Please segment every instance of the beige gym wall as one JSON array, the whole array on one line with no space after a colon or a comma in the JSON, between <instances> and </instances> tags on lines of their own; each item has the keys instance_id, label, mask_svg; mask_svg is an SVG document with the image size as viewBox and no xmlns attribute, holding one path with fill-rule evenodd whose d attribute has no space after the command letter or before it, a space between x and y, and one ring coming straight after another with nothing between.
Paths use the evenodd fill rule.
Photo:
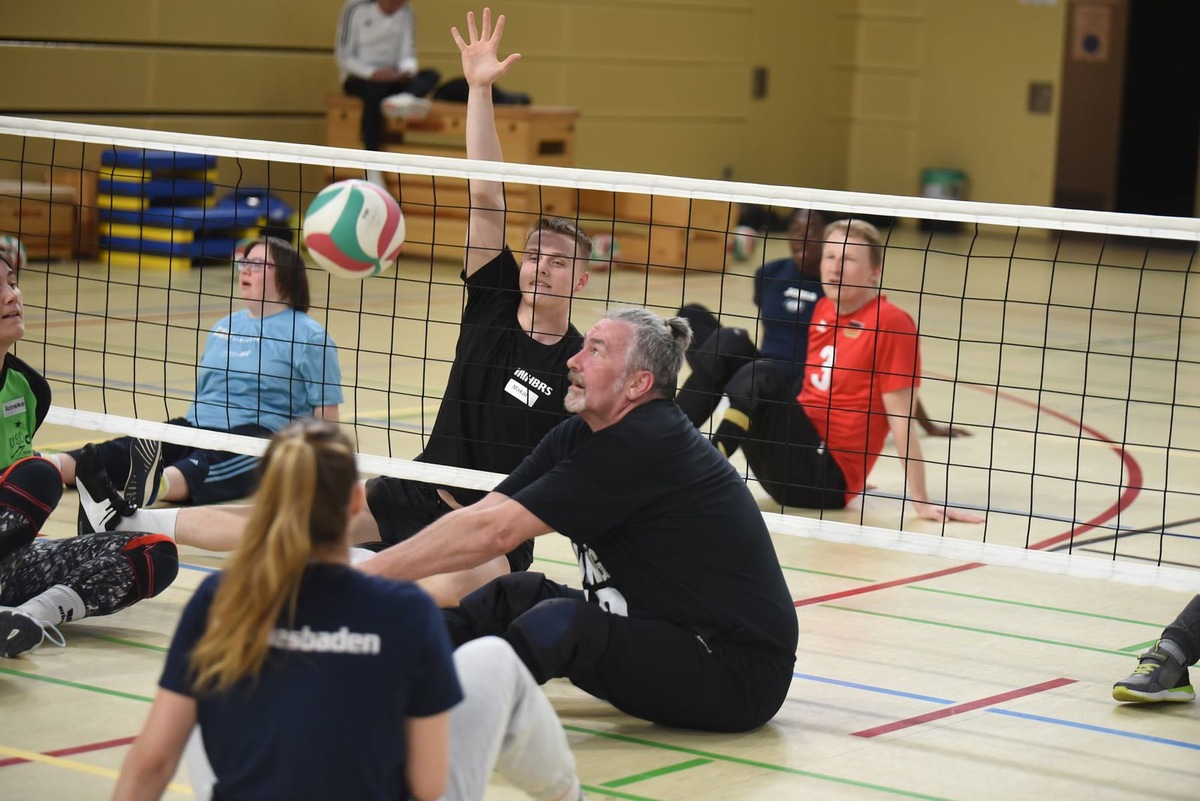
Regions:
<instances>
[{"instance_id":1,"label":"beige gym wall","mask_svg":"<svg viewBox=\"0 0 1200 801\"><path fill-rule=\"evenodd\" d=\"M917 193L921 167L948 166L966 170L973 199L1048 204L1053 191L1056 114L1030 115L1024 108L1029 80L1058 82L1063 36L1063 4L997 0L865 0L835 3L803 0L519 0L501 7L511 21L504 47L526 57L502 86L530 92L538 103L579 105L578 151L579 166L664 173L765 182L878 192ZM0 46L0 112L150 128L319 143L323 135L322 95L337 88L331 46L341 0L55 0L4 0L4 31ZM422 61L450 77L459 71L448 27L460 23L472 3L414 0ZM750 98L752 68L767 68L767 97Z\"/></svg>"}]
</instances>

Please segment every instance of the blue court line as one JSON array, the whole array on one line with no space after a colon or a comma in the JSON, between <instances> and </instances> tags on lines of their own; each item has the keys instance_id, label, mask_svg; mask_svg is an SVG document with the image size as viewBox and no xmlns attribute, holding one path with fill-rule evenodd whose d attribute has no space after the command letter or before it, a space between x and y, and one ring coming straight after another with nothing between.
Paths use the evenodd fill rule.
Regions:
<instances>
[{"instance_id":1,"label":"blue court line","mask_svg":"<svg viewBox=\"0 0 1200 801\"><path fill-rule=\"evenodd\" d=\"M1118 736L1200 751L1200 743L1192 743L1101 726L1007 710L990 708L986 712L1036 721L1066 726L1079 729Z\"/></svg>"},{"instance_id":2,"label":"blue court line","mask_svg":"<svg viewBox=\"0 0 1200 801\"><path fill-rule=\"evenodd\" d=\"M807 680L861 690L945 705L950 705L957 702L951 700L894 690L853 682L808 674L794 672L794 677Z\"/></svg>"},{"instance_id":3,"label":"blue court line","mask_svg":"<svg viewBox=\"0 0 1200 801\"><path fill-rule=\"evenodd\" d=\"M1193 743L1091 724L1087 724L1069 720L1013 711L994 707L981 710L985 712L1067 727L1187 749L1200 751L1200 743ZM945 699L911 693L865 684L794 672L794 678L807 680L898 697L906 698L944 705L950 705L958 702Z\"/></svg>"}]
</instances>

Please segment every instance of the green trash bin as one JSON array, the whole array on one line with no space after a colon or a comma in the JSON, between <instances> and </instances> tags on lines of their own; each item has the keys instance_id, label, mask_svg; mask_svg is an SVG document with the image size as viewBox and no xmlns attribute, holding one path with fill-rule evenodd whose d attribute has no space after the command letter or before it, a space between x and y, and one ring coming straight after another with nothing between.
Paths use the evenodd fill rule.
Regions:
<instances>
[{"instance_id":1,"label":"green trash bin","mask_svg":"<svg viewBox=\"0 0 1200 801\"><path fill-rule=\"evenodd\" d=\"M922 196L928 198L959 200L965 199L966 175L964 171L954 168L925 168L921 174ZM930 231L938 230L947 231L958 230L958 223L949 221L923 219L920 224L921 230Z\"/></svg>"}]
</instances>

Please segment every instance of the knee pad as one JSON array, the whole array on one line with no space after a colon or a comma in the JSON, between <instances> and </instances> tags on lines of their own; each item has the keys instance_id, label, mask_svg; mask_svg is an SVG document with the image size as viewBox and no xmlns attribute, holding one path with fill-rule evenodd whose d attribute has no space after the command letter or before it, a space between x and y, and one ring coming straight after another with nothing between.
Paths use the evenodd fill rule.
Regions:
<instances>
[{"instance_id":1,"label":"knee pad","mask_svg":"<svg viewBox=\"0 0 1200 801\"><path fill-rule=\"evenodd\" d=\"M178 553L176 543L164 535L158 534L138 534L131 538L123 548L123 552L133 571L134 581L129 602L133 602L156 596L172 584L178 573Z\"/></svg>"},{"instance_id":2,"label":"knee pad","mask_svg":"<svg viewBox=\"0 0 1200 801\"><path fill-rule=\"evenodd\" d=\"M0 559L32 542L60 499L63 491L61 475L53 463L39 457L26 457L12 464L0 477L0 510L6 510L9 514L0 515Z\"/></svg>"},{"instance_id":3,"label":"knee pad","mask_svg":"<svg viewBox=\"0 0 1200 801\"><path fill-rule=\"evenodd\" d=\"M568 598L557 598L542 601L515 620L502 637L507 640L538 683L542 684L552 678L579 674L588 675L607 647L609 631L609 615L597 605L584 600Z\"/></svg>"},{"instance_id":4,"label":"knee pad","mask_svg":"<svg viewBox=\"0 0 1200 801\"><path fill-rule=\"evenodd\" d=\"M9 466L0 476L0 505L17 510L28 517L35 530L39 530L57 505L63 493L62 477L58 469L52 462L36 456L21 459Z\"/></svg>"}]
</instances>

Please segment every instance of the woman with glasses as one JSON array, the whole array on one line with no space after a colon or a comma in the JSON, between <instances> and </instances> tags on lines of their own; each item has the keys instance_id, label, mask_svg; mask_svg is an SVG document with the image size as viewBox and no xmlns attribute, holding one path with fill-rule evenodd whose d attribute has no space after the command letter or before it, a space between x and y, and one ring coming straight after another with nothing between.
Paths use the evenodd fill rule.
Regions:
<instances>
[{"instance_id":1,"label":"woman with glasses","mask_svg":"<svg viewBox=\"0 0 1200 801\"><path fill-rule=\"evenodd\" d=\"M265 235L252 242L234 264L243 307L218 321L210 332L198 366L195 399L183 417L167 421L171 424L266 438L294 419L313 416L336 422L343 395L336 348L323 326L308 315L310 293L304 259L287 241ZM246 497L254 491L256 459L252 456L125 437L56 455L65 483L74 485L77 471L85 475L101 467L119 484L124 479L123 497L132 504L145 507L159 500L177 503L210 504ZM81 515L80 528L92 528Z\"/></svg>"}]
</instances>

